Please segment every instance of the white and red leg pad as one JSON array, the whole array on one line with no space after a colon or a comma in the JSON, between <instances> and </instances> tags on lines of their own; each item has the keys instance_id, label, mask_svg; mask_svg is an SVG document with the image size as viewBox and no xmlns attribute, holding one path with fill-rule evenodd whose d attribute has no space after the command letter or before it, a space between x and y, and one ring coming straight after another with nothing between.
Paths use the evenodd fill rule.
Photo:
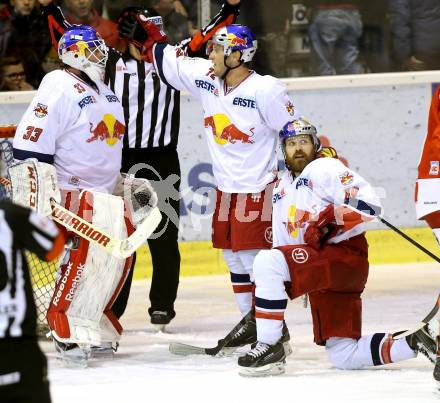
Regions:
<instances>
[{"instance_id":1,"label":"white and red leg pad","mask_svg":"<svg viewBox=\"0 0 440 403\"><path fill-rule=\"evenodd\" d=\"M104 342L111 342L118 341L122 332L122 327L110 310L125 281L131 265L132 258L124 259L118 259L108 254L100 247L91 243L80 237L77 248L71 250L69 258L61 268L61 274L57 283L49 308L47 316L52 335L61 342L98 345ZM80 196L79 208L77 214L116 238L125 238L133 232L130 217L125 214L126 208L122 198L115 196L92 191L83 191Z\"/></svg>"}]
</instances>

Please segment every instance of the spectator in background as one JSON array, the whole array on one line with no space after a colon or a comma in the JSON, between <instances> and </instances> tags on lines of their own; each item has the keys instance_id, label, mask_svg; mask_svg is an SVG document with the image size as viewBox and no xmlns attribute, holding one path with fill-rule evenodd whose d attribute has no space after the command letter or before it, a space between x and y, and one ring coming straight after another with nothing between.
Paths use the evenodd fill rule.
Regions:
<instances>
[{"instance_id":1,"label":"spectator in background","mask_svg":"<svg viewBox=\"0 0 440 403\"><path fill-rule=\"evenodd\" d=\"M379 0L370 0L361 3L360 9L362 17L363 27L363 33L361 43L361 54L365 60L366 68L366 72L390 72L389 39L389 5L387 1Z\"/></svg>"},{"instance_id":2,"label":"spectator in background","mask_svg":"<svg viewBox=\"0 0 440 403\"><path fill-rule=\"evenodd\" d=\"M124 51L126 47L125 41L120 38L117 29L117 24L113 21L101 17L96 10L92 7L93 0L63 0L63 8L67 21L72 24L82 24L92 26L101 36L107 45L120 51Z\"/></svg>"},{"instance_id":3,"label":"spectator in background","mask_svg":"<svg viewBox=\"0 0 440 403\"><path fill-rule=\"evenodd\" d=\"M316 0L310 2L313 10L312 22L309 28L309 33L312 50L312 69L319 75L352 74L364 73L363 65L358 60L360 51L359 47L359 43L362 33L362 21L358 6L359 2L355 0L349 1Z\"/></svg>"},{"instance_id":4,"label":"spectator in background","mask_svg":"<svg viewBox=\"0 0 440 403\"><path fill-rule=\"evenodd\" d=\"M258 39L258 51L255 56L252 67L262 75L272 75L278 77L285 77L286 70L287 36L289 28L289 20L292 15L291 1L285 0L243 0L241 3L241 11L238 20L238 22L249 27Z\"/></svg>"},{"instance_id":5,"label":"spectator in background","mask_svg":"<svg viewBox=\"0 0 440 403\"><path fill-rule=\"evenodd\" d=\"M186 11L188 20L188 28L190 35L194 35L200 27L199 28L198 14L199 16L198 4L198 0L181 0L182 5ZM210 16L211 18L217 14L220 9L222 5L222 0L210 0Z\"/></svg>"},{"instance_id":6,"label":"spectator in background","mask_svg":"<svg viewBox=\"0 0 440 403\"><path fill-rule=\"evenodd\" d=\"M440 68L440 2L436 0L390 0L391 32L391 36L393 52L393 56L397 69L410 70L428 70Z\"/></svg>"},{"instance_id":7,"label":"spectator in background","mask_svg":"<svg viewBox=\"0 0 440 403\"><path fill-rule=\"evenodd\" d=\"M26 80L26 76L23 64L20 60L14 57L11 56L0 59L0 91L19 91L34 90L35 88L30 84Z\"/></svg>"},{"instance_id":8,"label":"spectator in background","mask_svg":"<svg viewBox=\"0 0 440 403\"><path fill-rule=\"evenodd\" d=\"M51 46L50 36L45 22L41 15L39 8L36 5L36 0L11 0L9 5L0 10L0 57L13 55L17 57L22 61L27 78L33 87L37 87L43 76L44 72L41 67L41 62Z\"/></svg>"},{"instance_id":9,"label":"spectator in background","mask_svg":"<svg viewBox=\"0 0 440 403\"><path fill-rule=\"evenodd\" d=\"M168 37L169 43L176 44L189 36L188 23L188 15L186 10L179 0L151 0L151 7L162 17L165 31Z\"/></svg>"}]
</instances>

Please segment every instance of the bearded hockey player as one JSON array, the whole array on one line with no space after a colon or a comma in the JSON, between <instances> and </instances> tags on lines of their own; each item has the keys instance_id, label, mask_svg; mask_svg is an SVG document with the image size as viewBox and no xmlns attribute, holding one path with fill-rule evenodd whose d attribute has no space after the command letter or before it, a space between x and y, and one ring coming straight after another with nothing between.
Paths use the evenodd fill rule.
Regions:
<instances>
[{"instance_id":1,"label":"bearded hockey player","mask_svg":"<svg viewBox=\"0 0 440 403\"><path fill-rule=\"evenodd\" d=\"M361 296L368 277L368 247L365 237L365 223L380 214L381 209L379 200L372 187L366 180L334 158L316 158L320 146L315 127L306 121L299 119L287 123L281 131L280 138L287 168L280 176L273 191L273 237L274 249L260 252L255 259L254 268L256 303L257 342L247 354L239 358L240 374L247 376L277 375L284 373L286 352L282 342L283 319L288 300L308 293L310 301L315 343L325 347L330 360L337 369L357 369L367 366L388 364L416 357L418 351L424 352L431 361L435 356L435 341L433 335L433 323L406 337L397 339L398 334L377 333L366 336L361 335Z\"/></svg>"},{"instance_id":2,"label":"bearded hockey player","mask_svg":"<svg viewBox=\"0 0 440 403\"><path fill-rule=\"evenodd\" d=\"M59 42L58 51L63 67L46 75L17 129L13 144L16 164L9 168L13 189L13 200L47 215L51 213L50 199L55 199L75 214L118 239L127 238L134 230L128 204L123 198L112 194L121 180L120 171L121 165L122 141L125 131L123 110L119 98L102 82L107 58L107 48L99 35L93 28L86 26L73 26L64 33ZM111 307L125 280L131 263L131 257L125 260L111 256L100 247L79 236L68 234L71 239L70 246L62 260L58 281L52 298L47 317L57 350L66 359L85 364L91 353L91 347L111 344L115 345L122 332L122 327L112 312Z\"/></svg>"}]
</instances>

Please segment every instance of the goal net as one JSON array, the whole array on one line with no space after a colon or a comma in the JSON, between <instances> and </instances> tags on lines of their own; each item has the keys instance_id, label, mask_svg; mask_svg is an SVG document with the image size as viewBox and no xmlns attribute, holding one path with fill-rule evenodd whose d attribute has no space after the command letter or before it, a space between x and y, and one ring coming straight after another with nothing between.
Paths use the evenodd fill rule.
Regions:
<instances>
[{"instance_id":1,"label":"goal net","mask_svg":"<svg viewBox=\"0 0 440 403\"><path fill-rule=\"evenodd\" d=\"M42 261L34 254L27 252L26 255L30 271L32 284L37 311L37 317L38 333L43 336L48 330L46 314L55 286L56 274L59 262L55 261L49 263ZM12 142L15 132L16 126L0 126L0 176L9 179L7 171L7 167L13 161ZM10 198L9 188L0 182L0 200Z\"/></svg>"}]
</instances>

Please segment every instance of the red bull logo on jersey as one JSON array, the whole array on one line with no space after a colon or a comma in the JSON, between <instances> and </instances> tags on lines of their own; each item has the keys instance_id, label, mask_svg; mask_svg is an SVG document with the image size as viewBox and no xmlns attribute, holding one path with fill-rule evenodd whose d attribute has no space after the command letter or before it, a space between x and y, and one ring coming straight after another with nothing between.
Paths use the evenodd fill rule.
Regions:
<instances>
[{"instance_id":1,"label":"red bull logo on jersey","mask_svg":"<svg viewBox=\"0 0 440 403\"><path fill-rule=\"evenodd\" d=\"M345 172L339 175L340 180L342 185L346 186L352 183L354 179L352 174L348 171L345 171Z\"/></svg>"},{"instance_id":2,"label":"red bull logo on jersey","mask_svg":"<svg viewBox=\"0 0 440 403\"><path fill-rule=\"evenodd\" d=\"M294 116L295 112L295 109L293 103L289 100L286 104L286 109L288 113L292 116Z\"/></svg>"},{"instance_id":3,"label":"red bull logo on jersey","mask_svg":"<svg viewBox=\"0 0 440 403\"><path fill-rule=\"evenodd\" d=\"M35 116L39 118L43 118L47 116L48 114L48 106L41 103L37 103L37 105L34 109Z\"/></svg>"},{"instance_id":4,"label":"red bull logo on jersey","mask_svg":"<svg viewBox=\"0 0 440 403\"><path fill-rule=\"evenodd\" d=\"M90 127L90 131L93 135L86 141L89 143L95 141L104 141L111 146L115 145L118 141L122 139L125 133L125 126L120 122L111 114L105 114L102 121L101 121L94 126L91 122Z\"/></svg>"},{"instance_id":5,"label":"red bull logo on jersey","mask_svg":"<svg viewBox=\"0 0 440 403\"><path fill-rule=\"evenodd\" d=\"M216 142L221 145L224 145L228 143L232 144L241 143L254 144L255 141L253 140L254 134L254 128L250 128L248 133L241 130L234 125L226 115L222 114L218 114L213 116L207 117L204 120L205 128L211 128L212 133Z\"/></svg>"}]
</instances>

